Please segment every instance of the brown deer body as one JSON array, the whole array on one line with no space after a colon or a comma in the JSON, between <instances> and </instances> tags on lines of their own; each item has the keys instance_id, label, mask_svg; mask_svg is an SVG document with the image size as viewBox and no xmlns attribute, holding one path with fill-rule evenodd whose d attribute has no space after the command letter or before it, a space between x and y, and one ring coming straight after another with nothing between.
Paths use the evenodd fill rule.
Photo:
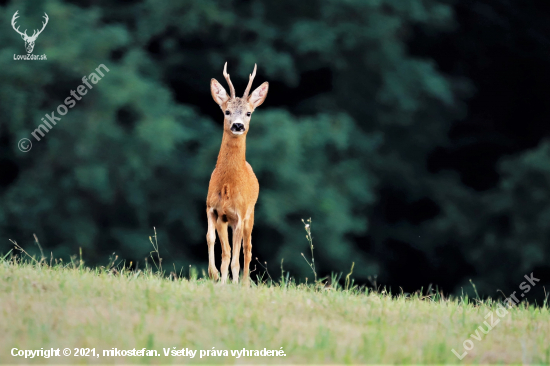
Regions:
<instances>
[{"instance_id":1,"label":"brown deer body","mask_svg":"<svg viewBox=\"0 0 550 366\"><path fill-rule=\"evenodd\" d=\"M208 225L207 240L209 255L209 276L214 280L220 279L215 265L214 248L217 231L222 247L221 282L226 283L228 276L228 270L231 254L231 249L228 238L228 226L231 226L233 233L233 255L231 263L233 282L238 282L240 268L239 259L241 245L244 241L243 247L244 257L243 282L248 285L249 279L249 269L252 248L251 235L254 222L254 207L259 195L259 183L250 165L246 161L246 136L249 128L250 118L255 108L262 104L266 97L269 83L265 82L249 96L249 92L256 72L256 65L253 73L249 79L249 83L242 98L236 97L234 88L226 71L227 62L224 68L224 76L229 84L231 95L229 96L225 90L217 80L211 79L211 91L213 99L220 107L224 114L224 129L221 146L216 165L210 180L207 199L207 211Z\"/></svg>"}]
</instances>

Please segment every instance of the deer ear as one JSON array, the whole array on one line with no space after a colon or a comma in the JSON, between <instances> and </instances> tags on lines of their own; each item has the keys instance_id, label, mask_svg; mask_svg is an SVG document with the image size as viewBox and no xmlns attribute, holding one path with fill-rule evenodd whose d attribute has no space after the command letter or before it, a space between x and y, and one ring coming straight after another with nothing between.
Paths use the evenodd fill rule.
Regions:
<instances>
[{"instance_id":1,"label":"deer ear","mask_svg":"<svg viewBox=\"0 0 550 366\"><path fill-rule=\"evenodd\" d=\"M220 106L229 100L229 97L227 93L221 84L215 79L211 79L211 93L214 100Z\"/></svg>"},{"instance_id":2,"label":"deer ear","mask_svg":"<svg viewBox=\"0 0 550 366\"><path fill-rule=\"evenodd\" d=\"M269 85L268 81L263 83L259 87L255 89L248 99L248 102L255 108L261 105L264 101L267 95Z\"/></svg>"}]
</instances>

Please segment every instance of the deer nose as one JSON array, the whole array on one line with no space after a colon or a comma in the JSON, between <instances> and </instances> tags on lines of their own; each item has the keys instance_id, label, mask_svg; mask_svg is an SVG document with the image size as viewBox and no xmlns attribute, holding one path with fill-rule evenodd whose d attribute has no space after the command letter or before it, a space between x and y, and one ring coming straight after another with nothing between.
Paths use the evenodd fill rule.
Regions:
<instances>
[{"instance_id":1,"label":"deer nose","mask_svg":"<svg viewBox=\"0 0 550 366\"><path fill-rule=\"evenodd\" d=\"M245 130L244 124L242 123L233 123L231 127L231 130L234 132L240 132Z\"/></svg>"}]
</instances>

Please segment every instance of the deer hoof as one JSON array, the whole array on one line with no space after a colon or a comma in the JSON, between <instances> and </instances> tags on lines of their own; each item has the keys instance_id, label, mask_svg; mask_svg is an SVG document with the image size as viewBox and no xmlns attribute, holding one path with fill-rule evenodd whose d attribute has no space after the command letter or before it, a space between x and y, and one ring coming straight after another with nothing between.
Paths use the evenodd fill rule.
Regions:
<instances>
[{"instance_id":1,"label":"deer hoof","mask_svg":"<svg viewBox=\"0 0 550 366\"><path fill-rule=\"evenodd\" d=\"M208 271L210 279L215 280L213 281L218 281L219 279L219 273L218 271L214 269L214 270L209 269Z\"/></svg>"}]
</instances>

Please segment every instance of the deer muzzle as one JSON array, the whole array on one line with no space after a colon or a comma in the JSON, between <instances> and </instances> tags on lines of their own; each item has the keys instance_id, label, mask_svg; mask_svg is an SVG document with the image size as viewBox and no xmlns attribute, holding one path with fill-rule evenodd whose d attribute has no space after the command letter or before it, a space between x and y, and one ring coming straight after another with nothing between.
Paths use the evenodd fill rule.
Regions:
<instances>
[{"instance_id":1,"label":"deer muzzle","mask_svg":"<svg viewBox=\"0 0 550 366\"><path fill-rule=\"evenodd\" d=\"M235 134L240 134L244 133L245 129L245 127L243 123L236 122L231 125L231 131Z\"/></svg>"}]
</instances>

